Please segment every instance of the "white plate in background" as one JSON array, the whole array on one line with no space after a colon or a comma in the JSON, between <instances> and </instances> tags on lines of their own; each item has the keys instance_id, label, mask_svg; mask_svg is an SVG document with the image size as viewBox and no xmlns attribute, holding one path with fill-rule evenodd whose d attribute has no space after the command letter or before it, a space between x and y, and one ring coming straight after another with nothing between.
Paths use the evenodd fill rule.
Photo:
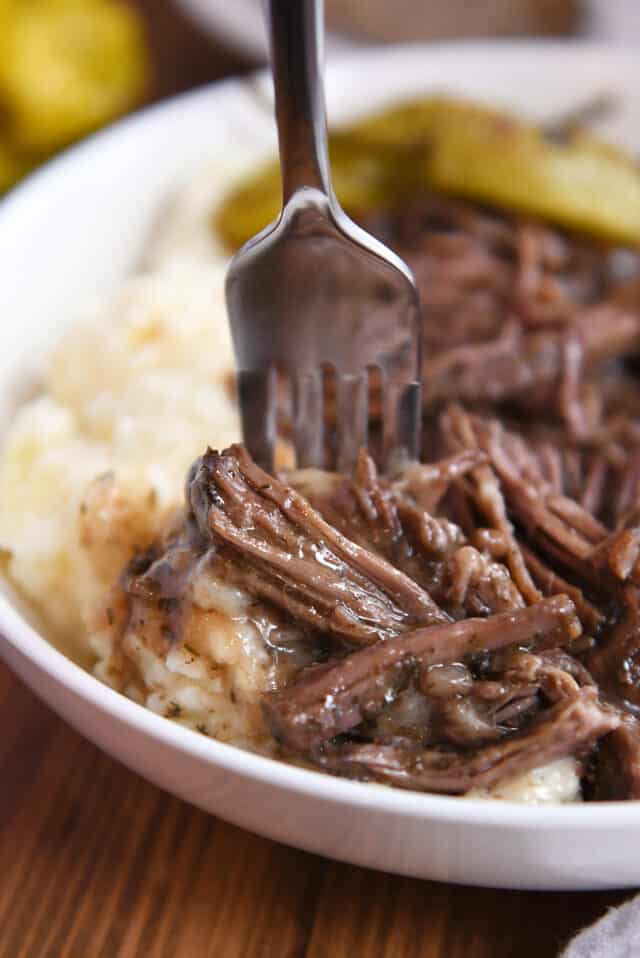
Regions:
<instances>
[{"instance_id":1,"label":"white plate in background","mask_svg":"<svg viewBox=\"0 0 640 958\"><path fill-rule=\"evenodd\" d=\"M261 62L268 60L268 42L261 0L175 0L178 6L197 24L207 33L251 59ZM345 49L350 45L350 41L335 34L329 33L326 39L326 46L329 53Z\"/></svg>"},{"instance_id":2,"label":"white plate in background","mask_svg":"<svg viewBox=\"0 0 640 958\"><path fill-rule=\"evenodd\" d=\"M207 33L251 59L261 62L268 60L268 43L261 0L175 0L176 4ZM584 9L581 34L584 39L623 43L640 42L640 3L636 0L583 0ZM356 40L328 32L327 48L328 54L341 51L355 45Z\"/></svg>"}]
</instances>

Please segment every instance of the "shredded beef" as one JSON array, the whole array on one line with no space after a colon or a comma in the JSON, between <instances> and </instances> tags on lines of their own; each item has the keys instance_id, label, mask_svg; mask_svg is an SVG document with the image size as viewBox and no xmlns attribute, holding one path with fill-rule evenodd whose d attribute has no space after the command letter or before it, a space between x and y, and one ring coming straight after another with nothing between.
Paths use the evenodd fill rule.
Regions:
<instances>
[{"instance_id":1,"label":"shredded beef","mask_svg":"<svg viewBox=\"0 0 640 958\"><path fill-rule=\"evenodd\" d=\"M594 798L607 801L616 800L640 799L640 723L633 719L627 718L618 727L602 739L598 748L596 764Z\"/></svg>"},{"instance_id":2,"label":"shredded beef","mask_svg":"<svg viewBox=\"0 0 640 958\"><path fill-rule=\"evenodd\" d=\"M294 489L262 471L240 445L220 454L210 450L195 464L189 487L189 501L202 535L210 536L231 556L230 576L252 593L275 604L312 627L357 644L365 644L400 633L421 624L435 624L448 621L449 617L419 585L382 557L347 538L328 522Z\"/></svg>"},{"instance_id":3,"label":"shredded beef","mask_svg":"<svg viewBox=\"0 0 640 958\"><path fill-rule=\"evenodd\" d=\"M599 365L608 359L635 355L640 345L640 290L637 280L640 258L634 250L626 256L623 272L619 267L620 260L598 244L567 235L543 224L529 222L457 200L428 196L414 199L403 208L371 215L363 224L396 249L411 266L419 286L423 310L425 404L429 410L453 400L469 403L522 403L548 413L550 406L569 428L591 429L591 418L585 415L582 378L596 375Z\"/></svg>"},{"instance_id":4,"label":"shredded beef","mask_svg":"<svg viewBox=\"0 0 640 958\"><path fill-rule=\"evenodd\" d=\"M556 646L570 642L580 635L581 631L572 602L564 596L556 596L528 608L495 615L485 619L466 619L457 623L417 630L351 654L333 663L311 669L286 689L266 695L263 704L266 721L277 739L294 748L306 748L352 728L393 698L394 690L402 685L410 668L458 661L478 654L511 645Z\"/></svg>"},{"instance_id":5,"label":"shredded beef","mask_svg":"<svg viewBox=\"0 0 640 958\"><path fill-rule=\"evenodd\" d=\"M473 788L491 788L563 756L575 756L585 770L585 799L640 798L640 366L640 251L611 249L550 227L453 199L416 197L402 209L376 211L364 224L402 254L415 271L425 315L423 461L382 477L364 450L352 476L305 470L274 478L258 468L241 445L197 460L187 481L187 512L183 530L130 568L121 583L131 609L153 605L153 621L164 641L180 641L178 611L188 605L183 570L194 563L247 594L295 634L305 652L262 697L263 720L286 757L338 774L414 789L463 794Z\"/></svg>"},{"instance_id":6,"label":"shredded beef","mask_svg":"<svg viewBox=\"0 0 640 958\"><path fill-rule=\"evenodd\" d=\"M387 783L408 789L456 794L462 794L473 788L491 788L504 781L590 746L601 737L617 727L620 721L616 714L601 707L593 689L586 689L551 707L532 722L526 730L505 738L499 743L468 752L439 749L416 750L405 747L373 744L351 744L338 747L319 757L319 764L339 773Z\"/></svg>"}]
</instances>

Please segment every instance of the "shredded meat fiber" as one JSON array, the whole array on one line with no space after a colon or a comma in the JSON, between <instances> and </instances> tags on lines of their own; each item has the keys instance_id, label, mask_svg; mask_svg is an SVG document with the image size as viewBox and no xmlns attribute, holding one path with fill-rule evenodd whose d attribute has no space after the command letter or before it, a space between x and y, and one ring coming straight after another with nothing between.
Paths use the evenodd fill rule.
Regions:
<instances>
[{"instance_id":1,"label":"shredded meat fiber","mask_svg":"<svg viewBox=\"0 0 640 958\"><path fill-rule=\"evenodd\" d=\"M263 722L285 757L341 775L408 788L454 794L495 786L563 757L574 756L582 769L584 800L640 798L640 384L636 373L640 347L640 253L609 249L551 228L453 200L425 196L403 209L373 213L364 224L404 256L415 272L423 298L425 348L423 462L384 477L364 451L352 476L294 472L278 478L261 471L242 446L207 452L194 465L187 481L187 507L182 528L128 569L120 584L125 607L144 597L171 616L171 641L181 642L175 611L184 569L195 561L248 595L301 635L308 654L262 697Z\"/></svg>"}]
</instances>

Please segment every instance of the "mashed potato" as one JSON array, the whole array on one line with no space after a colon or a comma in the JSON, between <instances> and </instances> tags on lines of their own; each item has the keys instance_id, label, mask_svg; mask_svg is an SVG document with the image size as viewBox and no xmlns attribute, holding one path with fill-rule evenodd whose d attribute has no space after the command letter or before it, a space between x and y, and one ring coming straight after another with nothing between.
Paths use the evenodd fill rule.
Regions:
<instances>
[{"instance_id":1,"label":"mashed potato","mask_svg":"<svg viewBox=\"0 0 640 958\"><path fill-rule=\"evenodd\" d=\"M580 785L581 765L574 757L568 756L528 772L517 778L497 786L490 790L482 789L473 789L464 797L471 798L500 800L539 805L563 803L581 800L581 790Z\"/></svg>"},{"instance_id":2,"label":"mashed potato","mask_svg":"<svg viewBox=\"0 0 640 958\"><path fill-rule=\"evenodd\" d=\"M238 419L230 390L232 362L223 293L224 260L167 256L151 269L128 280L108 305L81 319L60 342L48 361L41 395L20 409L6 438L0 468L0 545L10 552L9 573L15 584L43 613L58 642L74 658L88 664L92 656L89 635L82 616L106 585L112 582L131 551L147 543L168 511L180 502L187 467L209 442L225 445L239 437Z\"/></svg>"}]
</instances>

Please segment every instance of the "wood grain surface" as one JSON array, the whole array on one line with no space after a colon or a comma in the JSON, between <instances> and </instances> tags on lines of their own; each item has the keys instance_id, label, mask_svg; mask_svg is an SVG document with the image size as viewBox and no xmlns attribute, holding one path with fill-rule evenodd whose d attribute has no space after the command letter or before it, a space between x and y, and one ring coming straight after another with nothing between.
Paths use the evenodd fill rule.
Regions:
<instances>
[{"instance_id":1,"label":"wood grain surface","mask_svg":"<svg viewBox=\"0 0 640 958\"><path fill-rule=\"evenodd\" d=\"M304 958L554 958L573 932L625 898L625 893L565 894L510 892L451 886L385 875L329 861L261 839L212 818L167 795L106 757L57 718L0 664L0 957L8 958Z\"/></svg>"},{"instance_id":2,"label":"wood grain surface","mask_svg":"<svg viewBox=\"0 0 640 958\"><path fill-rule=\"evenodd\" d=\"M560 947L575 931L627 897L624 893L592 894L517 893L456 887L388 876L331 862L269 842L218 821L163 793L103 755L62 722L0 664L0 958L294 958L555 958ZM156 66L155 96L159 97L251 66L207 40L175 14L167 0L137 0L149 24Z\"/></svg>"}]
</instances>

